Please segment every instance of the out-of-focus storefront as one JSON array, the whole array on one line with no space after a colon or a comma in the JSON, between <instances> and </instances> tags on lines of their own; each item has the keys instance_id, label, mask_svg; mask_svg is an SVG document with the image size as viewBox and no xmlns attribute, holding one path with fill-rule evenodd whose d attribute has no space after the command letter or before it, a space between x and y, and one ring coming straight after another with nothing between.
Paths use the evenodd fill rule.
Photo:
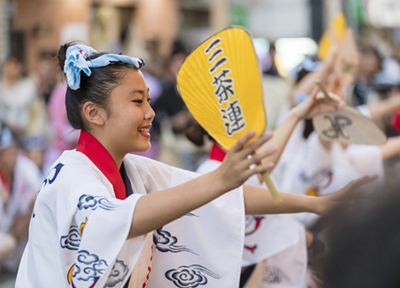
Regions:
<instances>
[{"instance_id":1,"label":"out-of-focus storefront","mask_svg":"<svg viewBox=\"0 0 400 288\"><path fill-rule=\"evenodd\" d=\"M92 45L100 50L129 53L141 56L145 53L147 43L155 43L160 54L168 54L170 46L178 35L180 17L179 10L179 0L154 0L150 1L142 0L9 0L0 0L11 10L10 33L2 31L1 40L9 34L10 42L3 42L6 48L2 48L2 54L7 55L7 47L14 53L26 61L28 70L34 69L37 60L41 55L55 53L59 45L68 41L77 40ZM1 21L8 22L3 12ZM6 29L7 25L2 25L2 30Z\"/></svg>"},{"instance_id":2,"label":"out-of-focus storefront","mask_svg":"<svg viewBox=\"0 0 400 288\"><path fill-rule=\"evenodd\" d=\"M378 35L389 34L391 39L400 39L400 11L400 2L396 0L221 0L0 0L0 62L11 52L20 55L25 61L29 71L35 69L36 61L44 54L49 55L54 54L61 43L73 40L80 40L100 50L125 53L149 59L160 59L168 57L175 40L180 38L190 49L194 48L213 33L230 25L239 25L248 29L254 37L261 38L274 42L281 38L293 38L306 37L311 38L317 43L332 19L340 12L345 12L347 22L354 30L357 38L373 31Z\"/></svg>"},{"instance_id":3,"label":"out-of-focus storefront","mask_svg":"<svg viewBox=\"0 0 400 288\"><path fill-rule=\"evenodd\" d=\"M0 0L0 62L1 64L4 60L9 51L9 47L8 45L9 41L8 36L9 38L9 19L8 21L9 10L7 5L6 0Z\"/></svg>"}]
</instances>

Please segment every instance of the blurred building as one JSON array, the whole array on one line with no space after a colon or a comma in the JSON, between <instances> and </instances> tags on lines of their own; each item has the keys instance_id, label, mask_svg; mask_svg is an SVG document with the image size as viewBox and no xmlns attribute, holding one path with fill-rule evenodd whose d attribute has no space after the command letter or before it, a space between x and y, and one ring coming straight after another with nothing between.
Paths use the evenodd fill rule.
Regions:
<instances>
[{"instance_id":1,"label":"blurred building","mask_svg":"<svg viewBox=\"0 0 400 288\"><path fill-rule=\"evenodd\" d=\"M8 55L9 51L9 17L8 18L9 12L9 7L6 0L0 0L0 63L2 63L5 59L6 55Z\"/></svg>"},{"instance_id":2,"label":"blurred building","mask_svg":"<svg viewBox=\"0 0 400 288\"><path fill-rule=\"evenodd\" d=\"M56 52L60 44L72 40L80 40L93 46L100 50L122 52L141 57L153 57L155 52L163 57L168 56L173 42L179 37L191 50L215 32L232 24L242 26L249 30L254 37L265 38L273 42L280 38L311 37L317 42L333 17L340 11L344 12L348 23L355 31L357 36L360 25L399 27L399 0L372 1L354 0L0 0L0 62L10 51L21 56L26 60L29 72L34 69L39 55L49 52Z\"/></svg>"}]
</instances>

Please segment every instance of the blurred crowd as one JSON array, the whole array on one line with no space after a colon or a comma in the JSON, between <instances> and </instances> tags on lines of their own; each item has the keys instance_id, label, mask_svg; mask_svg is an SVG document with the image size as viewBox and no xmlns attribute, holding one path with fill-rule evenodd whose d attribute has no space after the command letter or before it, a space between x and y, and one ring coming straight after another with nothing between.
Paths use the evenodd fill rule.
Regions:
<instances>
[{"instance_id":1,"label":"blurred crowd","mask_svg":"<svg viewBox=\"0 0 400 288\"><path fill-rule=\"evenodd\" d=\"M374 172L381 176L383 182L393 183L392 175L387 169L388 165L396 167L400 150L400 48L394 46L391 53L379 51L376 47L358 47L359 67L353 82L345 86L333 68L338 53L333 48L324 60L309 55L293 72L290 79L281 77L274 61L274 48L271 44L269 59L262 69L268 128L272 130L284 120L289 110L316 91L315 80L324 81L329 90L342 97L346 102L377 123L390 139L381 147L366 148L362 145L357 146L323 142L314 133L311 121L305 120L297 126L274 173L277 184L282 191L313 196L326 195L338 189L365 172ZM49 168L64 150L75 149L80 132L72 129L68 122L65 109L65 94L67 86L58 67L53 53L44 52L39 55L38 64L33 74L26 74L24 61L11 54L1 67L0 92L0 270L16 271L27 239L28 228L36 195ZM195 171L207 157L213 142L209 139L197 138L193 130L197 125L179 94L176 79L177 72L188 55L188 51L183 43L176 41L168 59L164 61L150 51L143 73L150 91L151 103L156 115L151 131L152 149L142 154L168 164ZM307 215L299 215L299 219L311 232L316 219ZM339 171L347 176L332 182L332 175ZM303 175L300 182L292 181L297 174ZM320 149L320 154L308 155L310 149L315 152ZM293 171L298 165L305 171Z\"/></svg>"}]
</instances>

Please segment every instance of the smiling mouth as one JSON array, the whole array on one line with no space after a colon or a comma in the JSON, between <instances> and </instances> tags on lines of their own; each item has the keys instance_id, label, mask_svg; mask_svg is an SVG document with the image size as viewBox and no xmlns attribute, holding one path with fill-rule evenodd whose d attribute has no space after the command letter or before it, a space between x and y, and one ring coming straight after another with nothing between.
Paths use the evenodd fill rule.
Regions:
<instances>
[{"instance_id":1,"label":"smiling mouth","mask_svg":"<svg viewBox=\"0 0 400 288\"><path fill-rule=\"evenodd\" d=\"M149 133L149 130L151 129L147 128L139 128L139 132L144 133Z\"/></svg>"}]
</instances>

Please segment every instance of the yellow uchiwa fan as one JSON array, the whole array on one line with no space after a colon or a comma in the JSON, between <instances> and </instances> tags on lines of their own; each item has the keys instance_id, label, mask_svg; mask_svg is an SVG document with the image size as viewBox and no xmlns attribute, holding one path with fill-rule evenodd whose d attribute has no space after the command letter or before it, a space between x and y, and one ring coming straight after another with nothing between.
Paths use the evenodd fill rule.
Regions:
<instances>
[{"instance_id":1,"label":"yellow uchiwa fan","mask_svg":"<svg viewBox=\"0 0 400 288\"><path fill-rule=\"evenodd\" d=\"M236 143L238 139L246 134L251 130L255 130L257 137L263 133L266 125L266 117L264 108L261 76L257 58L253 45L251 37L247 31L240 27L231 27L217 33L198 46L187 58L178 72L177 81L180 93L189 110L197 121L224 149L228 150ZM263 177L271 193L275 203L279 203L281 200L268 174L264 172Z\"/></svg>"}]
</instances>

